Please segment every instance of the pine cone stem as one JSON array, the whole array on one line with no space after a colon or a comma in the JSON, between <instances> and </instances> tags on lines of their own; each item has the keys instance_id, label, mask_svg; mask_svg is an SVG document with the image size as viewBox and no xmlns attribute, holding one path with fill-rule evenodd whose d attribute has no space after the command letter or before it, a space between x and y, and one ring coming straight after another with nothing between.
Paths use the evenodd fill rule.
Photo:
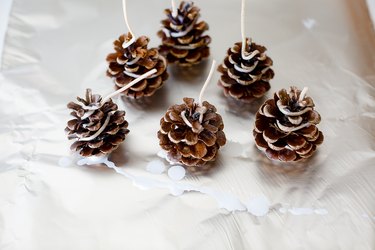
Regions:
<instances>
[{"instance_id":1,"label":"pine cone stem","mask_svg":"<svg viewBox=\"0 0 375 250\"><path fill-rule=\"evenodd\" d=\"M136 41L135 36L131 29L129 24L127 15L126 0L122 0L122 5L124 20L128 30L131 34L132 38L127 42L122 45L122 46L124 49L128 47Z\"/></svg>"}]
</instances>

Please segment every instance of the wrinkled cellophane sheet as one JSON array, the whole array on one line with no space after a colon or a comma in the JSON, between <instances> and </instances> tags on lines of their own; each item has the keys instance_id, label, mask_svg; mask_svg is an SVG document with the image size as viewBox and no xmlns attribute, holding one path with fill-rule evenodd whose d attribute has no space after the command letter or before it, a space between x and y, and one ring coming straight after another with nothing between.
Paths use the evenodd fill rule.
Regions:
<instances>
[{"instance_id":1,"label":"wrinkled cellophane sheet","mask_svg":"<svg viewBox=\"0 0 375 250\"><path fill-rule=\"evenodd\" d=\"M220 209L214 200L197 192L187 192L177 198L164 189L141 190L130 181L106 166L59 166L58 160L69 155L69 143L63 131L69 116L66 104L77 96L83 96L87 87L92 88L94 93L107 94L113 90L113 81L105 76L106 67L105 56L113 50L112 43L119 35L127 31L122 16L121 1L66 0L62 1L28 0L14 0L5 41L0 86L0 249L235 249L375 249L375 100L375 46L374 33L364 1L344 0L267 0L250 0L247 4L246 33L258 43L265 45L274 63L275 77L271 82L272 87L265 98L271 97L275 91L295 85L301 88L307 86L322 117L319 127L325 135L325 142L311 160L299 166L280 165L267 160L254 145L252 133L255 112L264 99L249 105L239 105L226 99L216 84L219 75L216 71L204 97L216 106L223 118L228 142L220 152L215 171L207 175L187 176L182 182L208 187L234 195L244 202L252 197L265 196L270 202L270 210L265 216L257 217L250 213ZM156 176L146 171L148 162L158 159L159 146L156 135L160 119L171 104L181 103L184 96L196 98L207 75L212 59L222 62L228 47L241 39L240 30L240 1L196 0L203 18L210 26L209 33L212 38L210 59L190 71L169 66L170 78L154 97L142 103L119 98L115 101L126 110L130 133L123 144L111 157L117 166L133 174L163 180L168 178L166 173ZM163 17L163 10L171 5L169 1L128 0L129 22L136 35L148 35L151 39L150 46L159 46L160 40L156 35ZM311 213L312 209L323 209L324 213ZM287 208L303 208L296 212Z\"/></svg>"}]
</instances>

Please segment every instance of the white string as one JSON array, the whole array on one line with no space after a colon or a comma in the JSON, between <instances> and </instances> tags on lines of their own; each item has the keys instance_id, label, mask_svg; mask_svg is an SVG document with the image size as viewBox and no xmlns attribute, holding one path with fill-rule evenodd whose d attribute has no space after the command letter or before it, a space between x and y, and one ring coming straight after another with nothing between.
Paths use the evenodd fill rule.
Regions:
<instances>
[{"instance_id":1,"label":"white string","mask_svg":"<svg viewBox=\"0 0 375 250\"><path fill-rule=\"evenodd\" d=\"M177 32L170 32L170 36L172 37L179 38L177 37L182 37L188 34L194 27L198 19L196 19L198 18L194 19L192 23L183 31Z\"/></svg>"},{"instance_id":2,"label":"white string","mask_svg":"<svg viewBox=\"0 0 375 250\"><path fill-rule=\"evenodd\" d=\"M180 114L182 118L185 123L186 124L190 127L192 128L192 125L188 120L185 115L186 113L185 109L184 111L180 112L182 113Z\"/></svg>"},{"instance_id":3,"label":"white string","mask_svg":"<svg viewBox=\"0 0 375 250\"><path fill-rule=\"evenodd\" d=\"M131 87L142 80L148 77L157 72L156 68L151 70L143 74L129 83L123 87L112 93L108 95L104 98L102 99L101 103L100 107L101 106L111 98Z\"/></svg>"},{"instance_id":4,"label":"white string","mask_svg":"<svg viewBox=\"0 0 375 250\"><path fill-rule=\"evenodd\" d=\"M133 43L135 42L135 38L134 34L131 29L128 21L127 15L126 0L122 0L123 15L124 17L125 23L130 34L131 34L132 38L127 42L122 45L123 48L127 48L128 47Z\"/></svg>"},{"instance_id":5,"label":"white string","mask_svg":"<svg viewBox=\"0 0 375 250\"><path fill-rule=\"evenodd\" d=\"M309 126L313 124L309 122L307 122L296 127L288 127L283 125L278 121L280 120L276 120L277 125L282 131L287 132L293 132Z\"/></svg>"},{"instance_id":6,"label":"white string","mask_svg":"<svg viewBox=\"0 0 375 250\"><path fill-rule=\"evenodd\" d=\"M242 43L242 49L241 54L242 52L242 57L246 56L245 55L246 50L245 49L247 44L246 44L245 27L245 4L246 0L242 0L241 9L241 27Z\"/></svg>"},{"instance_id":7,"label":"white string","mask_svg":"<svg viewBox=\"0 0 375 250\"><path fill-rule=\"evenodd\" d=\"M257 50L249 54L247 53L246 48L248 44L245 33L245 14L246 4L246 0L242 0L241 9L241 30L242 42L241 55L244 60L249 60L255 56L255 55L260 52ZM251 40L250 43L251 45Z\"/></svg>"},{"instance_id":8,"label":"white string","mask_svg":"<svg viewBox=\"0 0 375 250\"><path fill-rule=\"evenodd\" d=\"M88 137L80 138L79 137L78 141L90 141L94 139L98 136L104 131L108 124L111 116L111 113L109 113L104 123L98 131L94 134Z\"/></svg>"},{"instance_id":9,"label":"white string","mask_svg":"<svg viewBox=\"0 0 375 250\"><path fill-rule=\"evenodd\" d=\"M308 87L304 87L300 94L299 99L300 102L303 101L303 100L305 97L308 90Z\"/></svg>"},{"instance_id":10,"label":"white string","mask_svg":"<svg viewBox=\"0 0 375 250\"><path fill-rule=\"evenodd\" d=\"M134 78L137 78L141 76L138 74L133 73L129 72L128 73L125 69L123 72L123 73ZM161 59L162 60L164 65L167 65L166 59L163 56L159 55L158 59ZM160 75L158 74L154 74L156 75L153 75L147 78L150 78L148 79L154 78Z\"/></svg>"},{"instance_id":11,"label":"white string","mask_svg":"<svg viewBox=\"0 0 375 250\"><path fill-rule=\"evenodd\" d=\"M199 105L202 106L202 101L203 95L208 85L213 74L216 62L217 61L213 60L211 68L208 76L200 92L199 98L198 101Z\"/></svg>"},{"instance_id":12,"label":"white string","mask_svg":"<svg viewBox=\"0 0 375 250\"><path fill-rule=\"evenodd\" d=\"M178 13L177 14L177 9L176 5L175 0L171 0L172 12L172 17L176 18L176 17Z\"/></svg>"}]
</instances>

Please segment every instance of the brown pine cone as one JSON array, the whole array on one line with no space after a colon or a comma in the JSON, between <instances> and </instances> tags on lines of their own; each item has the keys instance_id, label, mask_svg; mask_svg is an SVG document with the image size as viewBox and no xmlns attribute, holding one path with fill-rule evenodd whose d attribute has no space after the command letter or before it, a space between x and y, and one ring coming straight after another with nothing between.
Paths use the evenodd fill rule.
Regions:
<instances>
[{"instance_id":1,"label":"brown pine cone","mask_svg":"<svg viewBox=\"0 0 375 250\"><path fill-rule=\"evenodd\" d=\"M157 72L149 77L139 82L123 92L125 96L131 97L136 99L145 96L152 96L163 84L168 79L168 74L166 70L167 64L165 58L160 54L156 48L147 49L149 38L145 36L142 36L136 39L135 42L126 48L122 48L124 44L133 38L130 32L127 34L121 35L118 40L114 41L114 45L115 53L108 54L107 59L109 66L107 73L108 76L115 79L116 88L118 89L124 86L141 75L155 68Z\"/></svg>"},{"instance_id":2,"label":"brown pine cone","mask_svg":"<svg viewBox=\"0 0 375 250\"><path fill-rule=\"evenodd\" d=\"M260 98L270 89L270 85L269 81L274 77L274 72L271 68L273 61L265 54L266 48L255 43L250 40L250 44L246 50L249 55L254 55L249 59L243 58L241 52L242 46L242 42L235 43L233 47L228 49L224 62L218 67L218 71L222 74L218 84L224 88L224 94L245 102L249 102L256 98ZM249 40L247 40L247 44L249 44Z\"/></svg>"},{"instance_id":3,"label":"brown pine cone","mask_svg":"<svg viewBox=\"0 0 375 250\"><path fill-rule=\"evenodd\" d=\"M160 53L166 56L169 63L176 63L181 66L191 66L199 63L203 59L208 57L210 52L208 45L211 41L211 39L208 35L202 36L202 35L208 28L207 22L202 21L198 22L198 18L200 17L200 10L198 7L194 6L192 2L186 2L182 1L177 11L177 16L173 18L171 9L165 9L165 13L168 18L162 21L163 29L158 32L158 36L162 39L162 44L159 48Z\"/></svg>"},{"instance_id":4,"label":"brown pine cone","mask_svg":"<svg viewBox=\"0 0 375 250\"><path fill-rule=\"evenodd\" d=\"M260 108L256 115L256 119L253 133L256 145L260 150L265 151L266 156L271 159L286 162L297 161L308 158L314 153L318 145L322 144L324 137L322 132L315 126L320 123L321 118L318 112L314 110L314 102L310 97L306 97L307 87L302 92L295 87L291 87L289 91L283 89L274 94L274 98L266 101Z\"/></svg>"},{"instance_id":5,"label":"brown pine cone","mask_svg":"<svg viewBox=\"0 0 375 250\"><path fill-rule=\"evenodd\" d=\"M205 101L200 107L192 98L183 98L184 104L171 106L160 121L161 128L158 132L159 143L162 148L168 152L169 157L185 165L188 171L193 172L206 172L212 168L211 164L205 165L207 162L214 161L217 155L219 148L226 143L226 138L223 131L224 125L221 117L214 106Z\"/></svg>"},{"instance_id":6,"label":"brown pine cone","mask_svg":"<svg viewBox=\"0 0 375 250\"><path fill-rule=\"evenodd\" d=\"M77 97L80 104L72 102L68 103L67 107L72 110L71 115L75 117L67 123L66 131L69 139L73 139L77 140L71 145L71 150L76 151L81 155L85 157L107 155L116 149L125 139L126 134L129 132L128 128L128 123L125 119L125 111L119 111L117 105L113 103L111 99L100 106L101 96L96 94L94 96L91 92L91 89L86 89L86 98L84 99Z\"/></svg>"}]
</instances>

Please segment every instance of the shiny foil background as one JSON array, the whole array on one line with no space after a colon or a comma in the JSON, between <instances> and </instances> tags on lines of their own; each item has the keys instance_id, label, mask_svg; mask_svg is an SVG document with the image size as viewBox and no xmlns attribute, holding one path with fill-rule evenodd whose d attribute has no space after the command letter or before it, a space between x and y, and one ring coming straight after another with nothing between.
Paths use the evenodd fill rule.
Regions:
<instances>
[{"instance_id":1,"label":"shiny foil background","mask_svg":"<svg viewBox=\"0 0 375 250\"><path fill-rule=\"evenodd\" d=\"M266 98L272 97L274 91L294 85L302 88L306 85L323 119L319 127L325 135L325 141L314 158L304 164L293 167L270 162L255 148L252 133L254 114L264 99L249 105L240 105L226 99L216 84L220 73L215 73L205 95L206 99L215 105L223 117L228 141L216 162L218 166L211 174L202 176L188 176L182 181L210 187L233 194L245 201L257 195L265 195L273 206L265 217L256 217L246 212L229 212L218 207L214 200L198 193L188 193L175 197L162 189L140 190L127 179L104 166L62 167L57 164L60 158L69 155L69 143L63 131L69 116L66 104L89 87L96 93L104 95L112 91L114 84L105 74L106 67L105 56L113 50L112 43L120 34L127 31L122 16L121 1L87 0L14 0L6 36L0 82L0 249L269 249L375 249L375 111L375 36L365 3L360 0L249 0L247 4L246 32L255 42L266 46L274 64L275 77ZM164 87L152 98L142 103L119 98L115 101L126 110L130 133L125 142L112 156L114 163L131 173L161 179L169 179L167 175L154 176L145 170L147 163L158 158L155 154L160 150L156 136L160 119L171 104L180 103L185 96L198 98L199 91L208 73L212 59L223 61L227 49L240 39L240 0L195 0L201 10L201 18L211 26L208 32L212 38L210 60L190 71L169 66L170 77ZM163 10L171 5L169 1L128 0L129 22L136 35L148 35L151 39L150 46L159 46L160 40L156 35L163 17ZM280 212L277 208L286 204L292 207L323 208L329 212L325 215L314 214L300 215Z\"/></svg>"}]
</instances>

